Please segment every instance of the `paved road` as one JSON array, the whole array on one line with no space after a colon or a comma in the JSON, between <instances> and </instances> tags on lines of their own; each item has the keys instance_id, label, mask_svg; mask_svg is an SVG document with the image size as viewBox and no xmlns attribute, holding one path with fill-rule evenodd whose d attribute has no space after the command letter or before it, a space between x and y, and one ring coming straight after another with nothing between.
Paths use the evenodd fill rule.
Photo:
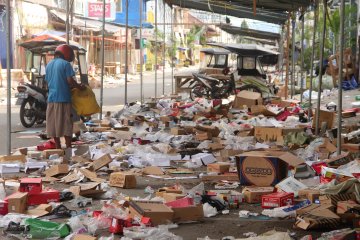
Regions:
<instances>
[{"instance_id":1,"label":"paved road","mask_svg":"<svg viewBox=\"0 0 360 240\"><path fill-rule=\"evenodd\" d=\"M12 133L12 148L15 149L20 147L33 146L38 145L42 140L37 136L39 132L44 131L45 124L29 129L22 127L19 118L19 107L12 104L12 113L11 117L12 121L11 129ZM110 111L115 112L121 110L124 103L125 88L123 83L121 84L106 84L106 88L104 90L104 106L103 111ZM0 102L0 142L1 140L0 149L0 154L6 154L7 129L6 108L6 102ZM140 81L138 77L129 75L129 79L133 79L128 84L128 102L132 102L140 99ZM144 98L150 98L155 96L155 84L154 73L144 73ZM171 94L171 72L167 69L165 76L165 94ZM162 92L162 83L163 81L162 72L158 72L158 96L161 96ZM100 96L100 89L95 89L94 91L99 102ZM12 96L17 92L13 89ZM3 90L1 90L3 96L4 98ZM190 69L185 71L192 70Z\"/></svg>"}]
</instances>

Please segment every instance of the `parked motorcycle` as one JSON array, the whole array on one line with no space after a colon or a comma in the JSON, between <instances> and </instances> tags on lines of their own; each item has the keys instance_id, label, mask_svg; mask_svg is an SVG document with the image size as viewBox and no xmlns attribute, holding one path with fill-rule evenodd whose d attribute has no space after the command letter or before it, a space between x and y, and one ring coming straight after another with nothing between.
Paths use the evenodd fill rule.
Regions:
<instances>
[{"instance_id":1,"label":"parked motorcycle","mask_svg":"<svg viewBox=\"0 0 360 240\"><path fill-rule=\"evenodd\" d=\"M43 123L46 118L47 98L47 91L41 88L30 84L26 83L20 85L17 87L18 93L15 95L21 103L20 110L20 121L24 127L28 128L32 127L35 123L39 124Z\"/></svg>"},{"instance_id":2,"label":"parked motorcycle","mask_svg":"<svg viewBox=\"0 0 360 240\"><path fill-rule=\"evenodd\" d=\"M193 73L194 79L190 83L190 97L193 101L196 98L219 99L227 98L231 95L235 95L238 91L242 91L244 90L256 92L262 94L262 92L257 86L250 84L245 85L238 87L236 87L234 75L232 73L229 79L219 79L202 74Z\"/></svg>"}]
</instances>

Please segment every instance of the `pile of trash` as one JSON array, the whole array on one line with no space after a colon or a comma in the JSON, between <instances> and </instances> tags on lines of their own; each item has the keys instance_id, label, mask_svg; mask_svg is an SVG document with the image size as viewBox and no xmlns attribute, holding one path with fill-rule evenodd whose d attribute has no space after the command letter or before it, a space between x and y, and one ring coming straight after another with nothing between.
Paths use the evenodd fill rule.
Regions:
<instances>
[{"instance_id":1,"label":"pile of trash","mask_svg":"<svg viewBox=\"0 0 360 240\"><path fill-rule=\"evenodd\" d=\"M314 134L314 122L310 119L308 109L297 101L277 99L265 102L258 93L243 91L238 93L233 102L201 99L189 102L181 100L177 95L144 104L134 103L114 114L109 113L103 120L75 123L74 130L78 137L72 149L60 150L54 148L54 143L49 140L37 146L18 149L13 155L0 157L0 173L2 177L0 188L0 227L4 228L4 234L40 239L114 239L119 236L123 239L183 239L171 232L173 228L182 227L182 223L205 221L209 218L236 212L236 218L262 220L276 218L292 219L294 228L306 230L320 229L327 233L318 239L336 239L329 237L339 234L355 234L360 227L360 131L358 125L346 125L341 136L337 136L335 127L336 111L323 108L320 112L321 131L319 135ZM291 233L274 231L266 233L249 234L246 239L273 239L277 236L282 239L291 239ZM343 117L356 118L359 109L351 109L343 112ZM336 139L342 137L341 155L337 155ZM162 187L156 187L155 180L165 181ZM142 196L130 193L141 188ZM303 240L313 239L308 236L301 236ZM337 229L343 229L336 232L327 232ZM236 239L234 236L223 239Z\"/></svg>"}]
</instances>

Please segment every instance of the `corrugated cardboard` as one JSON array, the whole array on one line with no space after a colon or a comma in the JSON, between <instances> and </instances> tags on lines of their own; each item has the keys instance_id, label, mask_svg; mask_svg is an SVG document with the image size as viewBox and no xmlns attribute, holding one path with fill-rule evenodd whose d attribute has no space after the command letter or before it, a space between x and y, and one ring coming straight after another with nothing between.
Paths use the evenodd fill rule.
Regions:
<instances>
[{"instance_id":1,"label":"corrugated cardboard","mask_svg":"<svg viewBox=\"0 0 360 240\"><path fill-rule=\"evenodd\" d=\"M336 115L336 113L335 112L331 112L326 110L320 110L319 121L320 128L323 122L326 122L327 126L327 129L331 129L334 128L334 122ZM313 120L312 127L314 128L316 124L316 117L314 117ZM316 110L314 116L316 116L317 112Z\"/></svg>"},{"instance_id":2,"label":"corrugated cardboard","mask_svg":"<svg viewBox=\"0 0 360 240\"><path fill-rule=\"evenodd\" d=\"M298 191L298 196L303 199L307 199L311 201L312 203L316 203L314 202L319 199L320 193L320 191L319 190L311 189L303 189Z\"/></svg>"},{"instance_id":3,"label":"corrugated cardboard","mask_svg":"<svg viewBox=\"0 0 360 240\"><path fill-rule=\"evenodd\" d=\"M36 207L32 209L28 209L26 212L27 215L30 215L38 217L46 215L50 212L52 211L52 206L48 204L41 204Z\"/></svg>"},{"instance_id":4,"label":"corrugated cardboard","mask_svg":"<svg viewBox=\"0 0 360 240\"><path fill-rule=\"evenodd\" d=\"M26 192L17 192L7 197L8 205L8 212L17 213L25 213L27 207L27 203L28 193Z\"/></svg>"},{"instance_id":5,"label":"corrugated cardboard","mask_svg":"<svg viewBox=\"0 0 360 240\"><path fill-rule=\"evenodd\" d=\"M44 172L47 177L51 177L62 174L67 174L69 172L69 168L68 164L60 164L58 165L54 165L52 166Z\"/></svg>"},{"instance_id":6,"label":"corrugated cardboard","mask_svg":"<svg viewBox=\"0 0 360 240\"><path fill-rule=\"evenodd\" d=\"M161 224L167 224L172 222L174 216L174 212L172 209L160 202L139 202L131 201L130 204L130 216L134 218L138 218L147 217L151 219L151 221L155 226Z\"/></svg>"},{"instance_id":7,"label":"corrugated cardboard","mask_svg":"<svg viewBox=\"0 0 360 240\"><path fill-rule=\"evenodd\" d=\"M170 133L173 135L186 135L186 133L185 129L177 127L172 127Z\"/></svg>"},{"instance_id":8,"label":"corrugated cardboard","mask_svg":"<svg viewBox=\"0 0 360 240\"><path fill-rule=\"evenodd\" d=\"M51 155L55 155L56 154L60 156L64 156L65 152L64 154L64 150L60 149L46 149L48 150L44 150L43 153L43 157L46 159L48 159Z\"/></svg>"},{"instance_id":9,"label":"corrugated cardboard","mask_svg":"<svg viewBox=\"0 0 360 240\"><path fill-rule=\"evenodd\" d=\"M238 174L228 173L229 174L215 175L202 175L201 178L202 181L218 182L219 181L238 181L239 179Z\"/></svg>"},{"instance_id":10,"label":"corrugated cardboard","mask_svg":"<svg viewBox=\"0 0 360 240\"><path fill-rule=\"evenodd\" d=\"M245 105L248 109L249 108L254 105L261 105L262 103L262 98L260 93L248 91L240 91L236 96L234 101L233 104L233 108L238 109L243 109Z\"/></svg>"},{"instance_id":11,"label":"corrugated cardboard","mask_svg":"<svg viewBox=\"0 0 360 240\"><path fill-rule=\"evenodd\" d=\"M182 190L174 188L166 187L165 187L158 189L158 191L156 192L156 196L161 197L163 197L165 193L169 193L182 194Z\"/></svg>"},{"instance_id":12,"label":"corrugated cardboard","mask_svg":"<svg viewBox=\"0 0 360 240\"><path fill-rule=\"evenodd\" d=\"M10 155L8 156L0 156L0 163L13 162L20 162L25 163L26 161L26 156L24 155Z\"/></svg>"},{"instance_id":13,"label":"corrugated cardboard","mask_svg":"<svg viewBox=\"0 0 360 240\"><path fill-rule=\"evenodd\" d=\"M162 198L164 198L165 202L170 202L175 201L179 199L184 198L185 196L184 194L174 193L168 193L166 192L162 194Z\"/></svg>"},{"instance_id":14,"label":"corrugated cardboard","mask_svg":"<svg viewBox=\"0 0 360 240\"><path fill-rule=\"evenodd\" d=\"M111 154L107 154L97 159L92 163L90 167L92 169L90 170L96 171L112 162L112 159L110 155Z\"/></svg>"},{"instance_id":15,"label":"corrugated cardboard","mask_svg":"<svg viewBox=\"0 0 360 240\"><path fill-rule=\"evenodd\" d=\"M260 203L262 200L262 196L266 194L273 193L274 191L274 187L257 187L254 186L250 187L245 187L242 192L244 194L245 200L248 203Z\"/></svg>"},{"instance_id":16,"label":"corrugated cardboard","mask_svg":"<svg viewBox=\"0 0 360 240\"><path fill-rule=\"evenodd\" d=\"M242 185L270 186L273 186L279 182L283 179L287 177L288 171L288 166L296 166L305 162L303 160L288 152L276 151L253 151L241 154L236 157L237 166L239 178Z\"/></svg>"},{"instance_id":17,"label":"corrugated cardboard","mask_svg":"<svg viewBox=\"0 0 360 240\"><path fill-rule=\"evenodd\" d=\"M279 144L283 144L284 142L284 136L285 136L290 133L300 132L304 132L304 128L283 128L269 127L265 127L257 126L254 131L254 135L257 141L264 142L275 142Z\"/></svg>"},{"instance_id":18,"label":"corrugated cardboard","mask_svg":"<svg viewBox=\"0 0 360 240\"><path fill-rule=\"evenodd\" d=\"M110 174L110 181L109 185L111 186L123 188L128 189L136 188L137 183L136 178L136 176L132 174L123 172L115 172Z\"/></svg>"},{"instance_id":19,"label":"corrugated cardboard","mask_svg":"<svg viewBox=\"0 0 360 240\"><path fill-rule=\"evenodd\" d=\"M97 240L97 237L92 236L90 235L80 234L76 234L73 239L74 240Z\"/></svg>"},{"instance_id":20,"label":"corrugated cardboard","mask_svg":"<svg viewBox=\"0 0 360 240\"><path fill-rule=\"evenodd\" d=\"M200 205L180 208L172 208L172 209L174 212L173 222L177 223L184 222L201 221L204 217L203 207L202 204L198 204Z\"/></svg>"},{"instance_id":21,"label":"corrugated cardboard","mask_svg":"<svg viewBox=\"0 0 360 240\"><path fill-rule=\"evenodd\" d=\"M352 200L347 200L349 201L339 201L337 204L337 214L343 214L347 212L348 210L353 209L355 208L360 210L360 205L356 203L356 202Z\"/></svg>"},{"instance_id":22,"label":"corrugated cardboard","mask_svg":"<svg viewBox=\"0 0 360 240\"><path fill-rule=\"evenodd\" d=\"M230 167L230 163L211 163L213 164L208 164L207 167L207 172L209 172L224 173L229 172Z\"/></svg>"}]
</instances>

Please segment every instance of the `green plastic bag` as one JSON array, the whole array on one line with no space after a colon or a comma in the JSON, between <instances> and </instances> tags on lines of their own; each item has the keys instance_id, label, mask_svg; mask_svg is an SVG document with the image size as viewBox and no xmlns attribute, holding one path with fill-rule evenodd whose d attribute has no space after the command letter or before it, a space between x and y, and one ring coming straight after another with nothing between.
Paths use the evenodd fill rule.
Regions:
<instances>
[{"instance_id":1,"label":"green plastic bag","mask_svg":"<svg viewBox=\"0 0 360 240\"><path fill-rule=\"evenodd\" d=\"M27 230L27 234L30 238L34 239L38 239L59 238L63 238L69 235L71 231L70 226L64 223L58 223L49 221L45 221L37 219L31 218L29 218L25 220L25 225Z\"/></svg>"}]
</instances>

